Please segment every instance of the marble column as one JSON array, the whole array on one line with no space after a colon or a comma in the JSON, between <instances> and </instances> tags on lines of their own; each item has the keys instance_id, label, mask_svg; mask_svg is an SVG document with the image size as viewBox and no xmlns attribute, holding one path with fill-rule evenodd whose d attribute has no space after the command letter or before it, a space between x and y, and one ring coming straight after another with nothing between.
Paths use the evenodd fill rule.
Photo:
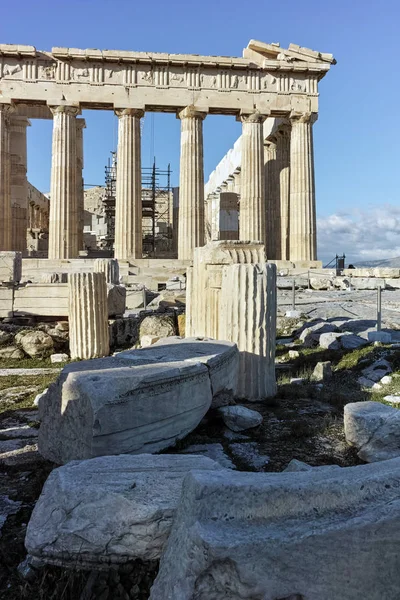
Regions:
<instances>
[{"instance_id":1,"label":"marble column","mask_svg":"<svg viewBox=\"0 0 400 600\"><path fill-rule=\"evenodd\" d=\"M84 188L83 173L82 173L84 165L83 138L83 129L86 128L86 124L85 119L79 118L76 122L77 129L76 134L77 164L77 173L76 177L77 191L77 217L78 233L77 231L78 239L78 252L85 249L84 246L84 238L83 234L84 224Z\"/></svg>"},{"instance_id":2,"label":"marble column","mask_svg":"<svg viewBox=\"0 0 400 600\"><path fill-rule=\"evenodd\" d=\"M292 123L290 153L290 261L316 261L316 216L314 174L313 142L312 125L316 118L316 113L306 113L290 115Z\"/></svg>"},{"instance_id":3,"label":"marble column","mask_svg":"<svg viewBox=\"0 0 400 600\"><path fill-rule=\"evenodd\" d=\"M277 391L275 372L276 325L277 307L276 282L276 266L272 264L267 265L262 264L233 264L223 267L219 309L220 315L219 339L227 340L236 343L239 350L238 384L237 395L239 399L244 398L250 401L262 401L275 395Z\"/></svg>"},{"instance_id":4,"label":"marble column","mask_svg":"<svg viewBox=\"0 0 400 600\"><path fill-rule=\"evenodd\" d=\"M266 251L268 259L275 260L277 243L280 238L278 230L279 212L279 174L277 166L277 147L276 140L274 137L268 139L264 147L264 153L265 201L266 206L265 217L265 241Z\"/></svg>"},{"instance_id":5,"label":"marble column","mask_svg":"<svg viewBox=\"0 0 400 600\"><path fill-rule=\"evenodd\" d=\"M27 128L30 124L29 120L25 117L14 117L10 118L10 142L11 164L11 196L12 218L12 240L11 244L13 250L22 252L26 250L27 243L28 213L28 191L27 168Z\"/></svg>"},{"instance_id":6,"label":"marble column","mask_svg":"<svg viewBox=\"0 0 400 600\"><path fill-rule=\"evenodd\" d=\"M57 259L76 258L78 254L78 243L77 210L76 206L77 198L76 192L77 188L76 179L77 167L76 134L77 129L76 118L80 111L76 106L61 105L50 107L53 117L52 165L50 199L49 236L49 259Z\"/></svg>"},{"instance_id":7,"label":"marble column","mask_svg":"<svg viewBox=\"0 0 400 600\"><path fill-rule=\"evenodd\" d=\"M240 199L241 193L241 167L237 167L233 173L234 181L234 187L233 191L237 194L238 198L239 199Z\"/></svg>"},{"instance_id":8,"label":"marble column","mask_svg":"<svg viewBox=\"0 0 400 600\"><path fill-rule=\"evenodd\" d=\"M242 127L242 150L241 183L240 218L239 239L243 241L247 240L264 242L265 238L265 196L264 173L264 152L263 123L266 116L257 112L247 115L241 115Z\"/></svg>"},{"instance_id":9,"label":"marble column","mask_svg":"<svg viewBox=\"0 0 400 600\"><path fill-rule=\"evenodd\" d=\"M276 257L279 260L289 260L289 237L290 233L289 228L290 188L290 127L285 126L277 131L277 149L276 154L279 182L279 219L277 224L279 227L279 232L277 240Z\"/></svg>"},{"instance_id":10,"label":"marble column","mask_svg":"<svg viewBox=\"0 0 400 600\"><path fill-rule=\"evenodd\" d=\"M12 215L11 210L11 166L10 143L10 116L14 108L12 103L0 102L0 216L0 251L7 251L11 250Z\"/></svg>"},{"instance_id":11,"label":"marble column","mask_svg":"<svg viewBox=\"0 0 400 600\"><path fill-rule=\"evenodd\" d=\"M115 234L114 257L123 260L142 257L142 209L141 186L141 147L140 120L144 114L143 110L131 108L117 109L115 112L118 117L118 142L116 188Z\"/></svg>"},{"instance_id":12,"label":"marble column","mask_svg":"<svg viewBox=\"0 0 400 600\"><path fill-rule=\"evenodd\" d=\"M181 121L181 140L180 173L179 210L178 260L191 260L193 256L193 249L204 245L205 214L204 197L203 137L202 122L207 114L197 110L193 107L187 107L177 114Z\"/></svg>"}]
</instances>

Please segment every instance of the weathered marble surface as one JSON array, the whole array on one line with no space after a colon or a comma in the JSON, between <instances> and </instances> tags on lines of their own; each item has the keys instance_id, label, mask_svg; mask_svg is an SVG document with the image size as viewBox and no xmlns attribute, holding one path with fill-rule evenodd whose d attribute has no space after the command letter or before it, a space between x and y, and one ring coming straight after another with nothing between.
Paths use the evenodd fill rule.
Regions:
<instances>
[{"instance_id":1,"label":"weathered marble surface","mask_svg":"<svg viewBox=\"0 0 400 600\"><path fill-rule=\"evenodd\" d=\"M370 462L383 461L400 456L400 411L396 408L379 403L379 402L368 401L347 404L344 409L344 422L346 441L352 446L356 447L358 451L358 455L363 461Z\"/></svg>"},{"instance_id":2,"label":"weathered marble surface","mask_svg":"<svg viewBox=\"0 0 400 600\"><path fill-rule=\"evenodd\" d=\"M217 470L221 468L219 464L203 456L189 455L158 455L143 454L136 456L125 455L100 457L83 461L74 461L53 471L47 480L33 512L27 530L25 543L29 554L47 563L78 568L106 568L111 564L122 563L134 559L151 560L158 559L169 534L180 497L183 479L190 470Z\"/></svg>"},{"instance_id":3,"label":"weathered marble surface","mask_svg":"<svg viewBox=\"0 0 400 600\"><path fill-rule=\"evenodd\" d=\"M231 471L211 472L191 472L184 481L181 501L166 549L162 555L159 574L151 590L150 600L210 600L231 599L273 600L299 597L309 600L378 600L396 598L400 584L400 572L398 568L398 551L400 536L400 505L399 500L400 458L376 464L340 469L333 468L296 473L240 473Z\"/></svg>"},{"instance_id":4,"label":"weathered marble surface","mask_svg":"<svg viewBox=\"0 0 400 600\"><path fill-rule=\"evenodd\" d=\"M147 348L123 352L113 357L75 363L66 366L57 380L39 402L41 425L39 433L39 449L43 456L59 464L74 460L121 453L137 454L145 452L155 452L171 446L195 428L208 410L213 396L225 390L234 390L237 372L238 351L234 343L194 340L166 340Z\"/></svg>"}]
</instances>

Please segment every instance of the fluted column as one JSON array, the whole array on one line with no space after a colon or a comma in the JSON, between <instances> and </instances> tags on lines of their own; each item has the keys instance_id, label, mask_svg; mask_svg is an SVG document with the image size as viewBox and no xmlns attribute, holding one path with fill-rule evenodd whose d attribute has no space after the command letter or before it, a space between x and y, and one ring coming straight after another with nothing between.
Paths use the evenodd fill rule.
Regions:
<instances>
[{"instance_id":1,"label":"fluted column","mask_svg":"<svg viewBox=\"0 0 400 600\"><path fill-rule=\"evenodd\" d=\"M311 261L316 260L316 216L314 174L313 140L312 125L316 118L316 113L304 113L302 114L291 114L291 121L292 126L291 135L290 160L290 260L294 261L298 260Z\"/></svg>"},{"instance_id":2,"label":"fluted column","mask_svg":"<svg viewBox=\"0 0 400 600\"><path fill-rule=\"evenodd\" d=\"M104 273L107 284L119 285L119 264L117 259L99 258L94 260L94 272Z\"/></svg>"},{"instance_id":3,"label":"fluted column","mask_svg":"<svg viewBox=\"0 0 400 600\"><path fill-rule=\"evenodd\" d=\"M203 135L202 122L207 114L197 110L193 107L187 107L178 113L181 123L180 185L179 198L178 253L178 260L192 260L194 248L204 246L204 232L205 226L203 146Z\"/></svg>"},{"instance_id":4,"label":"fluted column","mask_svg":"<svg viewBox=\"0 0 400 600\"><path fill-rule=\"evenodd\" d=\"M268 140L264 147L264 153L265 201L266 205L265 220L266 231L265 232L265 241L267 257L272 260L276 259L276 247L280 237L277 228L279 217L279 173L277 163L277 149L276 138Z\"/></svg>"},{"instance_id":5,"label":"fluted column","mask_svg":"<svg viewBox=\"0 0 400 600\"><path fill-rule=\"evenodd\" d=\"M76 125L76 116L80 112L78 107L62 105L49 107L53 114L52 168L51 175L49 234L49 259L59 259L74 258L78 256L77 193L76 172L77 174Z\"/></svg>"},{"instance_id":6,"label":"fluted column","mask_svg":"<svg viewBox=\"0 0 400 600\"><path fill-rule=\"evenodd\" d=\"M114 111L118 117L118 142L116 188L115 237L114 254L115 258L126 260L130 258L142 258L142 209L141 186L141 149L140 120L145 113L140 109L127 108Z\"/></svg>"},{"instance_id":7,"label":"fluted column","mask_svg":"<svg viewBox=\"0 0 400 600\"><path fill-rule=\"evenodd\" d=\"M290 189L290 128L285 126L277 132L277 154L276 152L278 170L279 184L279 221L277 224L279 228L276 251L276 258L279 260L289 260L289 237L290 233L289 228Z\"/></svg>"},{"instance_id":8,"label":"fluted column","mask_svg":"<svg viewBox=\"0 0 400 600\"><path fill-rule=\"evenodd\" d=\"M239 234L239 240L265 241L265 196L264 173L264 154L263 123L266 116L256 112L249 115L241 115L242 127L242 153L241 178L240 223Z\"/></svg>"},{"instance_id":9,"label":"fluted column","mask_svg":"<svg viewBox=\"0 0 400 600\"><path fill-rule=\"evenodd\" d=\"M68 275L69 299L68 310L69 317L70 351L71 359L89 359L107 356L109 352L108 310L106 281L104 273L74 272Z\"/></svg>"},{"instance_id":10,"label":"fluted column","mask_svg":"<svg viewBox=\"0 0 400 600\"><path fill-rule=\"evenodd\" d=\"M11 194L11 167L10 144L10 116L14 109L11 103L0 102L0 251L11 251L12 231Z\"/></svg>"},{"instance_id":11,"label":"fluted column","mask_svg":"<svg viewBox=\"0 0 400 600\"><path fill-rule=\"evenodd\" d=\"M30 124L29 120L25 117L17 117L13 116L10 120L10 142L11 164L11 196L12 218L12 249L18 251L22 252L26 250L27 243L28 211L28 192L27 169L27 128Z\"/></svg>"},{"instance_id":12,"label":"fluted column","mask_svg":"<svg viewBox=\"0 0 400 600\"><path fill-rule=\"evenodd\" d=\"M241 192L241 167L237 167L233 173L234 181L234 188L233 190L237 195L240 200Z\"/></svg>"},{"instance_id":13,"label":"fluted column","mask_svg":"<svg viewBox=\"0 0 400 600\"><path fill-rule=\"evenodd\" d=\"M78 233L77 231L78 239L78 252L84 249L84 238L83 234L84 224L84 190L83 171L84 163L83 140L83 129L86 128L86 124L85 119L76 119L77 132L76 133L77 138L76 142L77 154L77 173L76 177L77 191L77 219Z\"/></svg>"},{"instance_id":14,"label":"fluted column","mask_svg":"<svg viewBox=\"0 0 400 600\"><path fill-rule=\"evenodd\" d=\"M277 391L275 373L276 319L277 310L276 287L276 266L272 264L235 264L223 267L220 309L220 339L228 340L237 344L239 351L239 373L237 394L239 398L245 398L251 401L259 401L275 395Z\"/></svg>"}]
</instances>

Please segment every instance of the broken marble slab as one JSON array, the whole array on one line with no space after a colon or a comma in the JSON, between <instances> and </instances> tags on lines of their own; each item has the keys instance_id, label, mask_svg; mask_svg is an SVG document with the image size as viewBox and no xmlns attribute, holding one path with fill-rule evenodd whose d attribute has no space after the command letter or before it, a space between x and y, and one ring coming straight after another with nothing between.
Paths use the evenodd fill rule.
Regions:
<instances>
[{"instance_id":1,"label":"broken marble slab","mask_svg":"<svg viewBox=\"0 0 400 600\"><path fill-rule=\"evenodd\" d=\"M57 380L39 400L39 416L41 423L39 434L39 450L45 458L59 464L74 460L108 455L152 453L172 446L195 428L209 409L214 395L230 390L234 394L238 369L238 350L234 343L202 339L176 339L171 342L170 338L144 349L122 352L112 357L68 364Z\"/></svg>"},{"instance_id":2,"label":"broken marble slab","mask_svg":"<svg viewBox=\"0 0 400 600\"><path fill-rule=\"evenodd\" d=\"M350 403L344 406L344 427L346 440L348 444L357 448L359 458L367 462L372 462L383 461L400 456L400 411L396 408L378 402L370 401L364 402Z\"/></svg>"},{"instance_id":3,"label":"broken marble slab","mask_svg":"<svg viewBox=\"0 0 400 600\"><path fill-rule=\"evenodd\" d=\"M33 511L27 530L25 544L30 555L46 563L75 568L100 569L123 563L133 559L154 560L159 558L170 531L180 496L184 478L191 469L212 471L221 469L220 465L204 456L186 455L156 455L143 454L138 456L125 455L100 457L83 461L73 461L52 471L44 486L40 497Z\"/></svg>"},{"instance_id":4,"label":"broken marble slab","mask_svg":"<svg viewBox=\"0 0 400 600\"><path fill-rule=\"evenodd\" d=\"M400 571L398 567L398 550L400 538L400 505L399 500L400 458L382 463L345 468L332 468L296 473L241 473L232 471L208 472L191 472L184 481L181 500L170 536L160 562L159 572L151 590L150 600L216 600L220 598L266 600L297 598L312 600L377 600L397 598L400 585Z\"/></svg>"}]
</instances>

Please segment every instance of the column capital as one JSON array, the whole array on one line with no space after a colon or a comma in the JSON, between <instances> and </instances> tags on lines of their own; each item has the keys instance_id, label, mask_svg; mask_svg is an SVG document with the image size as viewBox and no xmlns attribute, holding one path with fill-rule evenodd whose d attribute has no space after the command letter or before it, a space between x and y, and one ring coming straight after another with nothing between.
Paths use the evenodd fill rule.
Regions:
<instances>
[{"instance_id":1,"label":"column capital","mask_svg":"<svg viewBox=\"0 0 400 600\"><path fill-rule=\"evenodd\" d=\"M181 119L188 118L198 118L204 120L204 119L207 115L207 111L197 109L194 105L191 105L177 111L177 118Z\"/></svg>"},{"instance_id":2,"label":"column capital","mask_svg":"<svg viewBox=\"0 0 400 600\"><path fill-rule=\"evenodd\" d=\"M115 108L114 111L117 117L119 118L125 116L131 116L139 118L142 118L146 112L142 109L136 108Z\"/></svg>"},{"instance_id":3,"label":"column capital","mask_svg":"<svg viewBox=\"0 0 400 600\"><path fill-rule=\"evenodd\" d=\"M31 121L27 118L28 117L11 115L10 122L10 127L13 132L19 132L23 133L26 128L26 127L31 126Z\"/></svg>"},{"instance_id":4,"label":"column capital","mask_svg":"<svg viewBox=\"0 0 400 600\"><path fill-rule=\"evenodd\" d=\"M241 112L241 114L237 116L237 120L243 123L257 123L261 124L266 120L269 115L264 113L260 113L259 111L255 111L251 113L247 113Z\"/></svg>"},{"instance_id":5,"label":"column capital","mask_svg":"<svg viewBox=\"0 0 400 600\"><path fill-rule=\"evenodd\" d=\"M16 107L14 103L10 100L6 99L0 99L0 113L4 113L6 117L10 116L16 109Z\"/></svg>"},{"instance_id":6,"label":"column capital","mask_svg":"<svg viewBox=\"0 0 400 600\"><path fill-rule=\"evenodd\" d=\"M77 115L81 113L80 107L77 105L60 104L57 104L53 105L49 105L49 108L53 115L64 113L65 114L76 117Z\"/></svg>"},{"instance_id":7,"label":"column capital","mask_svg":"<svg viewBox=\"0 0 400 600\"><path fill-rule=\"evenodd\" d=\"M297 122L298 123L308 123L312 124L316 121L318 117L318 113L310 112L298 112L293 110L290 114L290 121L292 124Z\"/></svg>"},{"instance_id":8,"label":"column capital","mask_svg":"<svg viewBox=\"0 0 400 600\"><path fill-rule=\"evenodd\" d=\"M77 118L76 121L76 125L77 129L82 129L86 128L86 122L84 118Z\"/></svg>"}]
</instances>

